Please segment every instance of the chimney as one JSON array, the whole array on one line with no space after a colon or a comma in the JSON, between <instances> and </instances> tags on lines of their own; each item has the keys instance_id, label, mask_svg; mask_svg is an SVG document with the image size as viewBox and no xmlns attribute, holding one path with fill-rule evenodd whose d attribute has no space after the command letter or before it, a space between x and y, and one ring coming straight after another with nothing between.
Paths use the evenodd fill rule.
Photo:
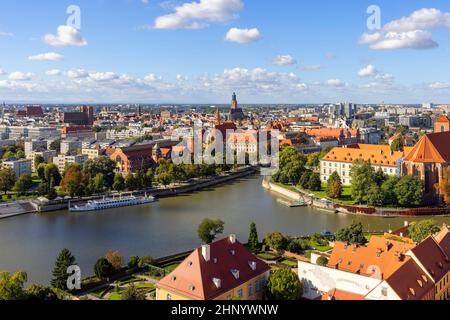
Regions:
<instances>
[{"instance_id":1,"label":"chimney","mask_svg":"<svg viewBox=\"0 0 450 320\"><path fill-rule=\"evenodd\" d=\"M202 255L206 262L209 262L210 260L210 245L203 245L202 248Z\"/></svg>"},{"instance_id":2,"label":"chimney","mask_svg":"<svg viewBox=\"0 0 450 320\"><path fill-rule=\"evenodd\" d=\"M229 238L231 243L231 244L235 244L237 239L236 236L237 235L232 234L232 236L231 234Z\"/></svg>"},{"instance_id":3,"label":"chimney","mask_svg":"<svg viewBox=\"0 0 450 320\"><path fill-rule=\"evenodd\" d=\"M408 221L404 221L404 227L409 227L409 222Z\"/></svg>"}]
</instances>

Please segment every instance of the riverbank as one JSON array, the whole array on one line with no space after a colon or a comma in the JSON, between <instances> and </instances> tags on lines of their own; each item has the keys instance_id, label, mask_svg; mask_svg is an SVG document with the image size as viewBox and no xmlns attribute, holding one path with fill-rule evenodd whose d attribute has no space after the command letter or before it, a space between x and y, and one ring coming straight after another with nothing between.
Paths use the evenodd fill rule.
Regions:
<instances>
[{"instance_id":1,"label":"riverbank","mask_svg":"<svg viewBox=\"0 0 450 320\"><path fill-rule=\"evenodd\" d=\"M143 195L145 194L160 198L174 197L180 195L192 193L223 184L241 178L251 175L256 173L256 168L248 166L250 167L239 168L232 172L224 173L223 175L217 176L207 179L192 181L186 184L180 185L170 188L158 188L146 190L142 190L133 192L134 195ZM8 203L0 205L0 219L7 218L30 213L44 213L64 210L68 210L69 206L76 203L80 204L92 200L102 199L105 195L97 195L99 196L86 197L79 199L65 199L53 201L43 201L38 199L34 199L26 201L21 201L21 203Z\"/></svg>"},{"instance_id":2,"label":"riverbank","mask_svg":"<svg viewBox=\"0 0 450 320\"><path fill-rule=\"evenodd\" d=\"M281 195L293 201L302 201L308 205L316 208L339 213L355 215L362 215L387 218L396 217L422 217L426 216L431 217L435 216L446 217L450 217L450 207L438 208L429 208L425 207L421 208L399 208L395 209L389 208L376 208L353 205L344 205L336 203L328 199L323 199L319 198L313 194L309 194L305 191L293 186L288 186L273 182L268 179L264 179L262 186L266 189Z\"/></svg>"}]
</instances>

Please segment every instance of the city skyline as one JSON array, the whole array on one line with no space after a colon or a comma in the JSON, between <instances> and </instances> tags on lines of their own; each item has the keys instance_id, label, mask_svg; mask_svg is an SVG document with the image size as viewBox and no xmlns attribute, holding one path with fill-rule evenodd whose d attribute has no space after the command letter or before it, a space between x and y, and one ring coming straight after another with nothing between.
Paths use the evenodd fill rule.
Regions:
<instances>
[{"instance_id":1,"label":"city skyline","mask_svg":"<svg viewBox=\"0 0 450 320\"><path fill-rule=\"evenodd\" d=\"M237 91L240 104L259 103L320 103L338 101L353 101L359 103L448 103L450 99L449 67L445 59L449 48L450 4L443 1L401 1L397 3L360 1L356 4L346 4L323 1L319 3L303 1L264 2L248 0L196 0L168 1L124 0L111 3L104 1L61 1L57 4L41 1L39 5L30 1L3 1L0 8L0 100L10 103L190 103L202 104L229 103L231 93ZM368 31L367 20L372 16L366 12L372 4L378 5L381 14L380 29ZM75 14L74 26L67 25L67 10L73 4L80 8L80 20Z\"/></svg>"}]
</instances>

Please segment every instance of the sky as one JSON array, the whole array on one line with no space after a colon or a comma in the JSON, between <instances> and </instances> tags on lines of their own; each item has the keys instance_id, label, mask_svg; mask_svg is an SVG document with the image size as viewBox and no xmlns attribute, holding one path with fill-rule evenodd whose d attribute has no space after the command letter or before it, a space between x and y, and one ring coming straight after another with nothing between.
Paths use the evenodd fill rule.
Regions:
<instances>
[{"instance_id":1,"label":"sky","mask_svg":"<svg viewBox=\"0 0 450 320\"><path fill-rule=\"evenodd\" d=\"M275 0L38 0L1 0L0 5L0 101L34 103L229 103L232 92L237 92L240 103L321 103L350 101L357 103L450 103L450 2L446 0Z\"/></svg>"}]
</instances>

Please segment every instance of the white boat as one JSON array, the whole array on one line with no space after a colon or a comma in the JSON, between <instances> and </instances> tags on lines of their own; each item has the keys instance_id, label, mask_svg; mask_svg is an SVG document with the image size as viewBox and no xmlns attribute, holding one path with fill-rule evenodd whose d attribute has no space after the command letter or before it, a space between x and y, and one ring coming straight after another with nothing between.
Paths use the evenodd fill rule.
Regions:
<instances>
[{"instance_id":1,"label":"white boat","mask_svg":"<svg viewBox=\"0 0 450 320\"><path fill-rule=\"evenodd\" d=\"M132 196L125 196L127 197L109 198L105 198L102 200L98 200L88 201L85 205L81 206L76 205L71 208L69 204L69 212L86 212L103 210L122 207L131 206L141 205L155 202L157 200L151 196L140 197Z\"/></svg>"}]
</instances>

